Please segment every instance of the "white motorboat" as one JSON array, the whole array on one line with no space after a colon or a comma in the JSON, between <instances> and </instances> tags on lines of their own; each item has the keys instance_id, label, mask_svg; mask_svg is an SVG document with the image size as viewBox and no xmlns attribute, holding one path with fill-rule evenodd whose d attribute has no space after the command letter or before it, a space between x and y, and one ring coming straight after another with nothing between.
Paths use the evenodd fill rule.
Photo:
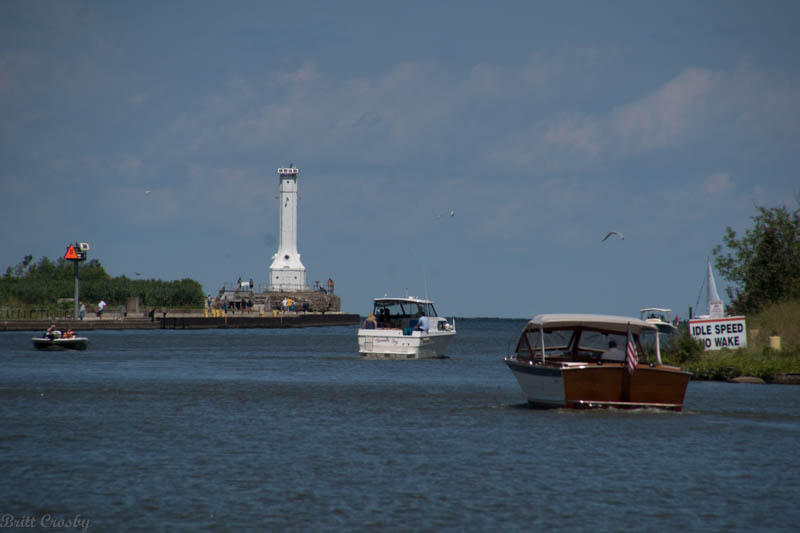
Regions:
<instances>
[{"instance_id":1,"label":"white motorboat","mask_svg":"<svg viewBox=\"0 0 800 533\"><path fill-rule=\"evenodd\" d=\"M33 345L36 349L47 350L86 350L89 344L89 339L86 337L72 337L68 338L58 337L53 337L53 338L45 336L46 337L36 337L32 338Z\"/></svg>"},{"instance_id":2,"label":"white motorboat","mask_svg":"<svg viewBox=\"0 0 800 533\"><path fill-rule=\"evenodd\" d=\"M455 323L439 316L435 309L433 301L414 297L392 298L374 298L373 314L376 322L365 321L358 331L359 354L365 358L382 359L409 359L440 358L444 357L447 346L456 333ZM428 322L428 331L421 331L418 326L419 315L424 315Z\"/></svg>"},{"instance_id":3,"label":"white motorboat","mask_svg":"<svg viewBox=\"0 0 800 533\"><path fill-rule=\"evenodd\" d=\"M641 331L640 338L640 343L652 346L654 342L654 337L659 337L659 342L662 347L671 340L670 339L677 338L679 334L677 323L672 320L672 309L652 307L640 309L640 319L648 324L655 326L656 330L646 328Z\"/></svg>"},{"instance_id":4,"label":"white motorboat","mask_svg":"<svg viewBox=\"0 0 800 533\"><path fill-rule=\"evenodd\" d=\"M640 309L640 318L641 320L653 325L658 329L659 333L670 335L677 333L678 329L672 319L672 310L665 308L650 307Z\"/></svg>"}]
</instances>

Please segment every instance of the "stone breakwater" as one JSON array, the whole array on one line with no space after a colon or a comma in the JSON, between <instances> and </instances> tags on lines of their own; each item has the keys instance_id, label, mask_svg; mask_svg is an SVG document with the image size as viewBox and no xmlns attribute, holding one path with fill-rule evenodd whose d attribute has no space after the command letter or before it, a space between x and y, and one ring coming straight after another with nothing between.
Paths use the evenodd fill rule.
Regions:
<instances>
[{"instance_id":1,"label":"stone breakwater","mask_svg":"<svg viewBox=\"0 0 800 533\"><path fill-rule=\"evenodd\" d=\"M276 313L276 317L270 314L265 316L240 314L217 317L207 317L202 314L187 314L172 316L168 312L166 316L156 316L152 319L148 318L126 318L116 319L112 318L76 320L72 319L40 320L0 320L0 331L29 331L44 332L53 321L61 331L69 329L76 331L102 330L153 329L188 329L263 328L292 328L338 326L351 326L360 324L360 316L356 314L340 313Z\"/></svg>"}]
</instances>

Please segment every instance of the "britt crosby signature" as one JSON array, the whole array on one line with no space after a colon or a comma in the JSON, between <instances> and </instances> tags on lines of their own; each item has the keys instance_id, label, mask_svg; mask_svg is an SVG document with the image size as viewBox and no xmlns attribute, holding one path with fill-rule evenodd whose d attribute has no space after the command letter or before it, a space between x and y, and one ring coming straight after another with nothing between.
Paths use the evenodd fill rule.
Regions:
<instances>
[{"instance_id":1,"label":"britt crosby signature","mask_svg":"<svg viewBox=\"0 0 800 533\"><path fill-rule=\"evenodd\" d=\"M34 528L38 527L52 529L72 529L86 532L90 526L91 520L87 518L83 518L79 513L72 517L57 517L50 514L44 514L38 517L29 515L21 516L16 516L9 513L0 515L0 529L9 528Z\"/></svg>"}]
</instances>

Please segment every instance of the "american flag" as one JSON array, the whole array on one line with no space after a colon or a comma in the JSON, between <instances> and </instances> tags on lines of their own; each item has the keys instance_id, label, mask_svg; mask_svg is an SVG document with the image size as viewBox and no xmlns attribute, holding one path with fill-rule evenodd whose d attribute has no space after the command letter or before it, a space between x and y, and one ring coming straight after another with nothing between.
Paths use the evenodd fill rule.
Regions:
<instances>
[{"instance_id":1,"label":"american flag","mask_svg":"<svg viewBox=\"0 0 800 533\"><path fill-rule=\"evenodd\" d=\"M638 366L638 354L634 340L631 333L630 326L628 325L627 333L626 352L626 367L629 374L633 374Z\"/></svg>"}]
</instances>

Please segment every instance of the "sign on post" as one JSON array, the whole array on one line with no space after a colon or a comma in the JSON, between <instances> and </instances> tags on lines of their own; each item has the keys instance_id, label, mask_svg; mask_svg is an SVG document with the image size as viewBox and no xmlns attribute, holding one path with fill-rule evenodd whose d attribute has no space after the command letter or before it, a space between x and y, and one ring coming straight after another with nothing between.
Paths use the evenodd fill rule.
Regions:
<instances>
[{"instance_id":1,"label":"sign on post","mask_svg":"<svg viewBox=\"0 0 800 533\"><path fill-rule=\"evenodd\" d=\"M747 342L745 316L738 316L736 317L702 319L691 319L689 322L689 330L692 337L703 342L704 346L706 350L716 350L724 348L736 349L746 347Z\"/></svg>"},{"instance_id":2,"label":"sign on post","mask_svg":"<svg viewBox=\"0 0 800 533\"><path fill-rule=\"evenodd\" d=\"M64 255L64 259L73 262L74 268L75 283L74 302L74 318L79 319L79 299L80 295L79 278L79 262L84 261L86 258L87 253L90 249L90 244L83 242L77 242L74 244L69 244Z\"/></svg>"}]
</instances>

